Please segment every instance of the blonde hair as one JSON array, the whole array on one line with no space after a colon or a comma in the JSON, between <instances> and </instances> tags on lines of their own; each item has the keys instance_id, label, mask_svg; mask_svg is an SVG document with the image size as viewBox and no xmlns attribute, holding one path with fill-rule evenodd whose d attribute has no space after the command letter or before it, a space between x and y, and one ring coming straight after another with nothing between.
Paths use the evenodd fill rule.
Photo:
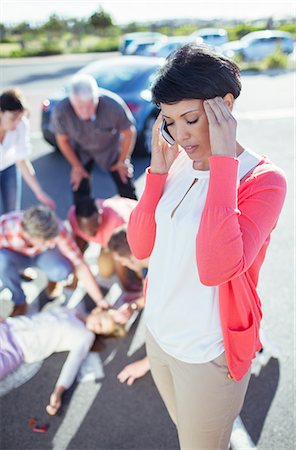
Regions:
<instances>
[{"instance_id":1,"label":"blonde hair","mask_svg":"<svg viewBox=\"0 0 296 450\"><path fill-rule=\"evenodd\" d=\"M109 318L111 318L112 328L111 326L111 331L108 333L100 334L106 337L122 337L126 335L126 331L124 325L120 324L116 322L113 316L114 314L114 310L110 309L112 310L104 311L92 311L91 314L93 316L98 316L96 317L102 316L102 314L108 315Z\"/></svg>"}]
</instances>

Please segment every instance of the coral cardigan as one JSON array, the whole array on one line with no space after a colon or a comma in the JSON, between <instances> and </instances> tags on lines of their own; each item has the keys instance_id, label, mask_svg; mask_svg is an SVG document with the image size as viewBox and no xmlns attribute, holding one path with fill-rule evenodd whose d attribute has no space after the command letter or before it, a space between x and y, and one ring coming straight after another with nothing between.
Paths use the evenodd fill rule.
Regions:
<instances>
[{"instance_id":1,"label":"coral cardigan","mask_svg":"<svg viewBox=\"0 0 296 450\"><path fill-rule=\"evenodd\" d=\"M270 239L270 233L275 227L286 195L286 180L283 172L264 157L255 168L248 173L238 188L237 181L239 159L225 156L213 156L209 158L210 164L210 177L207 198L196 239L196 253L197 269L201 283L210 286L218 286L220 318L226 357L231 377L237 381L241 379L248 370L256 352L262 348L259 338L259 327L262 316L261 303L256 289L260 270ZM158 202L162 195L168 174L151 174L148 168L145 189L137 206L132 212L127 231L128 241L135 258L142 259L150 256L155 242L156 226L154 215Z\"/></svg>"}]
</instances>

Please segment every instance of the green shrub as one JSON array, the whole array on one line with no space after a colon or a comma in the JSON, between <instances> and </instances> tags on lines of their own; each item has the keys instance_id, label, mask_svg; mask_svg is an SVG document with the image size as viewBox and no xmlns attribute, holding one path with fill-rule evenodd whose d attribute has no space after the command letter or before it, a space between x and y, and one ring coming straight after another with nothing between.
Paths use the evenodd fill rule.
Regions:
<instances>
[{"instance_id":1,"label":"green shrub","mask_svg":"<svg viewBox=\"0 0 296 450\"><path fill-rule=\"evenodd\" d=\"M42 56L48 56L61 54L64 52L63 51L59 45L47 42L43 44L40 48L32 49L34 48L28 49L23 49L15 50L11 51L10 55L8 56L18 58L16 57L21 57Z\"/></svg>"},{"instance_id":2,"label":"green shrub","mask_svg":"<svg viewBox=\"0 0 296 450\"><path fill-rule=\"evenodd\" d=\"M105 52L118 51L119 45L119 38L117 37L109 38L105 37L107 38L100 38L96 44L86 48L82 49L82 51L87 52Z\"/></svg>"},{"instance_id":3,"label":"green shrub","mask_svg":"<svg viewBox=\"0 0 296 450\"><path fill-rule=\"evenodd\" d=\"M266 69L280 69L287 68L288 66L288 57L279 49L281 48L277 48L275 52L273 54L266 57L263 62L263 67Z\"/></svg>"},{"instance_id":4,"label":"green shrub","mask_svg":"<svg viewBox=\"0 0 296 450\"><path fill-rule=\"evenodd\" d=\"M251 32L263 30L264 28L265 27L260 27L245 23L243 23L230 27L225 27L228 33L228 36L230 41L234 40L238 40L240 39L247 34Z\"/></svg>"},{"instance_id":5,"label":"green shrub","mask_svg":"<svg viewBox=\"0 0 296 450\"><path fill-rule=\"evenodd\" d=\"M289 22L287 23L282 25L277 28L279 30L289 32L292 34L294 39L296 38L296 23L294 22Z\"/></svg>"}]
</instances>

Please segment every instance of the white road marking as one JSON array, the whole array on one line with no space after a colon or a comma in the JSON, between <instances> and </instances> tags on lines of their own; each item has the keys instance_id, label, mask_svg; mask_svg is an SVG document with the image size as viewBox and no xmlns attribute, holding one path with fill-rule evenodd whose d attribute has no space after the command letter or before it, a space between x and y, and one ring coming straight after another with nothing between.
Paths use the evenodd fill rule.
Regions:
<instances>
[{"instance_id":1,"label":"white road marking","mask_svg":"<svg viewBox=\"0 0 296 450\"><path fill-rule=\"evenodd\" d=\"M53 440L53 450L66 450L71 441L77 432L90 409L103 383L86 382L88 383L79 383L74 392L73 393L69 406L67 408L65 416Z\"/></svg>"},{"instance_id":2,"label":"white road marking","mask_svg":"<svg viewBox=\"0 0 296 450\"><path fill-rule=\"evenodd\" d=\"M5 395L12 390L22 385L31 379L40 369L42 367L43 361L39 361L37 362L28 364L26 363L22 364L16 371L10 374L2 380L0 382L0 397Z\"/></svg>"}]
</instances>

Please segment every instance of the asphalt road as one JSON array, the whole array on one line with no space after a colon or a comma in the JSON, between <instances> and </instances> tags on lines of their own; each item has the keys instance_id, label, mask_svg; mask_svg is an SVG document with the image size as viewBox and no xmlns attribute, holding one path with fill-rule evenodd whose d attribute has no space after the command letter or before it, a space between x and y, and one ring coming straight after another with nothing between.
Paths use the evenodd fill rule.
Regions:
<instances>
[{"instance_id":1,"label":"asphalt road","mask_svg":"<svg viewBox=\"0 0 296 450\"><path fill-rule=\"evenodd\" d=\"M295 407L295 375L293 371L294 329L293 282L295 269L293 256L294 238L294 162L295 138L294 99L295 73L286 73L242 76L243 92L237 103L235 114L238 120L238 140L243 145L266 155L286 171L289 187L286 202L277 227L273 234L268 254L261 274L259 286L264 310L264 330L267 337L266 346L272 356L260 370L258 376L252 376L237 432L232 441L232 449L289 450L295 449L295 435L293 419ZM33 450L54 449L92 450L127 449L143 450L178 449L176 433L158 396L149 374L131 387L124 386L117 382L116 374L128 361L136 359L144 354L143 346L133 352L133 348L141 344L141 329L136 322L127 338L118 341L109 341L101 356L104 367L105 376L97 382L80 383L68 393L62 415L48 419L44 410L54 380L65 355L55 355L46 360L39 371L29 381L1 398L1 435L0 448L4 450L27 449ZM70 75L82 66L86 61L94 59L98 55L90 55L81 57L48 59L39 61L5 63L1 70L3 88L17 84L27 96L30 104L34 105L31 114L35 168L42 183L49 193L57 199L59 215L64 219L71 201L68 179L69 169L62 157L41 140L39 133L40 100L64 83ZM94 179L95 193L104 197L115 195L115 188L108 175L96 170ZM27 419L34 416L51 425L45 434L33 433L27 424ZM147 159L135 160L136 176L140 176L148 163ZM24 208L35 200L25 186L23 198ZM141 192L142 181L140 177L138 188Z\"/></svg>"}]
</instances>

